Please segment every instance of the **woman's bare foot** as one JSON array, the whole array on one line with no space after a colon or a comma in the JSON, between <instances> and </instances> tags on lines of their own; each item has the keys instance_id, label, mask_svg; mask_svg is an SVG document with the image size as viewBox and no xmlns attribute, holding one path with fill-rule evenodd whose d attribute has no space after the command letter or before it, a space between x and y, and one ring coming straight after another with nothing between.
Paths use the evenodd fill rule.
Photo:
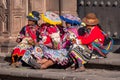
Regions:
<instances>
[{"instance_id":1,"label":"woman's bare foot","mask_svg":"<svg viewBox=\"0 0 120 80\"><path fill-rule=\"evenodd\" d=\"M52 60L49 60L47 61L41 65L41 69L45 69L55 64Z\"/></svg>"},{"instance_id":2,"label":"woman's bare foot","mask_svg":"<svg viewBox=\"0 0 120 80\"><path fill-rule=\"evenodd\" d=\"M37 63L42 64L43 64L49 60L45 58L44 59L38 60L37 59Z\"/></svg>"},{"instance_id":3,"label":"woman's bare foot","mask_svg":"<svg viewBox=\"0 0 120 80\"><path fill-rule=\"evenodd\" d=\"M73 69L71 70L75 70L75 66L74 62L71 66L65 69L67 71Z\"/></svg>"},{"instance_id":4,"label":"woman's bare foot","mask_svg":"<svg viewBox=\"0 0 120 80\"><path fill-rule=\"evenodd\" d=\"M22 66L22 62L16 62L15 66L17 67L21 67Z\"/></svg>"},{"instance_id":5,"label":"woman's bare foot","mask_svg":"<svg viewBox=\"0 0 120 80\"><path fill-rule=\"evenodd\" d=\"M85 70L85 68L83 64L82 66L76 69L75 71L78 72L84 72Z\"/></svg>"},{"instance_id":6,"label":"woman's bare foot","mask_svg":"<svg viewBox=\"0 0 120 80\"><path fill-rule=\"evenodd\" d=\"M12 63L10 66L15 68L16 67L16 63Z\"/></svg>"}]
</instances>

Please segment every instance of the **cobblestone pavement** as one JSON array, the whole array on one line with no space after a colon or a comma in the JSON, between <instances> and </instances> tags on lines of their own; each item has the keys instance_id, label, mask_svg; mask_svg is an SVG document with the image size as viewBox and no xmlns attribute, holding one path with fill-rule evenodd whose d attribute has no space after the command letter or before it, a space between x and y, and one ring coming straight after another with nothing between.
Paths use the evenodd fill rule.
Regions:
<instances>
[{"instance_id":1,"label":"cobblestone pavement","mask_svg":"<svg viewBox=\"0 0 120 80\"><path fill-rule=\"evenodd\" d=\"M13 68L8 65L8 63L1 63L0 66L0 76L1 74L0 78L1 78L0 80L120 80L120 71L116 70L112 70L98 69L88 69L84 72L77 72L70 70L71 71L66 71L63 69L52 69L40 70L30 69L29 67ZM9 79L7 79L5 78L9 77Z\"/></svg>"}]
</instances>

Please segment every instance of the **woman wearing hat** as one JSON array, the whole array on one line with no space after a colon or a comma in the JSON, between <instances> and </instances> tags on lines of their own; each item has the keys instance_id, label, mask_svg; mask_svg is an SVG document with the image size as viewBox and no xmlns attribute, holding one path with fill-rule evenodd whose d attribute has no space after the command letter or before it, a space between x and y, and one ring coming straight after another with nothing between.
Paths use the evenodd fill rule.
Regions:
<instances>
[{"instance_id":1,"label":"woman wearing hat","mask_svg":"<svg viewBox=\"0 0 120 80\"><path fill-rule=\"evenodd\" d=\"M23 27L19 33L19 34L16 41L18 44L13 50L12 55L12 65L15 67L19 67L21 64L21 57L23 56L27 49L28 49L32 48L34 44L36 44L39 40L39 34L38 27L39 29L38 23L39 19L40 21L39 12L35 11L33 11L29 13L27 17L28 21L28 24Z\"/></svg>"},{"instance_id":2,"label":"woman wearing hat","mask_svg":"<svg viewBox=\"0 0 120 80\"><path fill-rule=\"evenodd\" d=\"M61 16L61 18L65 23L66 24L64 29L65 31L65 32L63 40L64 40L64 38L68 41L69 42L65 45L68 46L69 46L69 52L68 56L69 54L68 60L69 58L69 63L72 64L65 69L66 70L71 70L71 69L75 70L77 67L77 63L79 62L76 61L77 59L76 60L77 56L75 56L82 53L77 49L82 49L80 48L84 46L80 46L74 42L76 40L76 36L77 38L79 36L78 32L79 28L80 28L84 25L82 24L81 23L81 19L79 17L71 15L72 14L66 14L63 16ZM81 34L83 34L82 32ZM79 58L78 60L80 60ZM68 38L65 38L66 37Z\"/></svg>"},{"instance_id":3,"label":"woman wearing hat","mask_svg":"<svg viewBox=\"0 0 120 80\"><path fill-rule=\"evenodd\" d=\"M40 44L40 47L42 47L42 51L43 51L43 55L42 59L38 59L32 58L34 59L29 59L29 65L34 68L45 69L55 64L58 64L62 66L66 65L68 61L67 55L68 51L64 48L62 46L62 41L60 37L60 30L58 29L58 25L61 25L61 20L59 16L59 15L56 14L56 13L49 11L45 12L47 13L41 14L41 18L42 18L44 22L41 26L40 29L40 33L42 37L42 43L43 41L42 45L43 44L42 46Z\"/></svg>"},{"instance_id":4,"label":"woman wearing hat","mask_svg":"<svg viewBox=\"0 0 120 80\"><path fill-rule=\"evenodd\" d=\"M78 69L77 67L76 71L84 71L85 69L84 64L90 60L91 54L90 54L94 48L93 47L92 43L95 42L97 42L101 45L103 45L104 39L105 38L99 26L98 27L99 21L95 14L93 13L89 13L85 16L87 17L84 17L82 21L86 24L86 29L87 29L86 33L82 36L78 36L77 40L76 38L76 43L83 47L83 49L79 49L79 52L77 52L78 50L78 48L73 49L71 52L73 57L76 58L78 65ZM85 46L86 45L88 46Z\"/></svg>"},{"instance_id":5,"label":"woman wearing hat","mask_svg":"<svg viewBox=\"0 0 120 80\"><path fill-rule=\"evenodd\" d=\"M66 43L66 44L63 45L69 48L70 48L71 43L71 39L72 40L76 37L78 36L77 29L78 31L79 26L81 23L81 19L78 17L71 14L66 14L62 16L60 16L61 20L62 20L66 23L65 24L63 27L64 34L62 34L62 40L67 42Z\"/></svg>"}]
</instances>

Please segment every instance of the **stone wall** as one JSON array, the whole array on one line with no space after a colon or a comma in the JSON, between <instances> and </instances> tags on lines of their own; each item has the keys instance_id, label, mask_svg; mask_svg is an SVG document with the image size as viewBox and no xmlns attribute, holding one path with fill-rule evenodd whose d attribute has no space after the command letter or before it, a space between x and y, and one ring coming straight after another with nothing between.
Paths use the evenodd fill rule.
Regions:
<instances>
[{"instance_id":1,"label":"stone wall","mask_svg":"<svg viewBox=\"0 0 120 80\"><path fill-rule=\"evenodd\" d=\"M0 0L0 52L10 52L12 48L16 45L15 41L18 33L21 29L23 26L27 24L27 20L26 16L29 15L27 14L33 10L40 11L38 12L43 13L47 11L52 11L57 13L61 15L65 14L66 13L70 13L74 15L77 15L76 10L77 4L77 0ZM41 24L41 21L40 22Z\"/></svg>"}]
</instances>

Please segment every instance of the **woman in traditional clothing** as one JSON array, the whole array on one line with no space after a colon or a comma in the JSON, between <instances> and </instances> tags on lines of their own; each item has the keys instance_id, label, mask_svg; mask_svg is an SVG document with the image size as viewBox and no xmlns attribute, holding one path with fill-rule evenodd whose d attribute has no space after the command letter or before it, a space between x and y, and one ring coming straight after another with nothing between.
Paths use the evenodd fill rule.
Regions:
<instances>
[{"instance_id":1,"label":"woman in traditional clothing","mask_svg":"<svg viewBox=\"0 0 120 80\"><path fill-rule=\"evenodd\" d=\"M63 48L62 43L61 37L60 36L60 32L58 28L58 25L61 25L61 20L58 15L50 11L45 12L47 13L41 15L41 17L45 23L42 24L40 29L40 33L42 37L42 42L39 44L42 44L42 50L43 54L42 59L37 59L35 60L34 58L30 58L29 61L29 65L33 67L34 68L45 69L55 64L58 64L64 66L62 65L67 65L68 61L67 55L68 51L67 52L66 48Z\"/></svg>"},{"instance_id":2,"label":"woman in traditional clothing","mask_svg":"<svg viewBox=\"0 0 120 80\"><path fill-rule=\"evenodd\" d=\"M82 21L86 24L86 28L87 30L84 35L80 36L79 35L76 39L76 44L78 44L78 46L74 47L72 50L70 55L71 55L76 59L78 66L76 70L77 71L85 71L85 69L84 64L88 62L90 60L91 56L91 54L95 48L93 46L93 42L96 42L100 44L101 45L103 45L105 36L104 35L102 32L102 31L98 25L99 21L95 14L93 13L89 13L85 16L87 17L84 17Z\"/></svg>"},{"instance_id":3,"label":"woman in traditional clothing","mask_svg":"<svg viewBox=\"0 0 120 80\"><path fill-rule=\"evenodd\" d=\"M19 33L19 34L16 41L18 44L13 50L12 53L12 57L11 55L12 59L12 66L17 67L19 67L21 64L21 59L24 54L25 53L27 49L29 49L33 48L33 45L37 44L37 43L39 40L39 34L38 27L39 29L38 22L40 18L39 16L39 12L35 11L32 11L32 13L31 11L27 17L28 21L28 24L23 27Z\"/></svg>"},{"instance_id":4,"label":"woman in traditional clothing","mask_svg":"<svg viewBox=\"0 0 120 80\"><path fill-rule=\"evenodd\" d=\"M65 38L65 39L70 43L65 45L70 46L69 53L69 61L71 62L68 62L72 65L69 67L65 69L68 70L72 68L72 69L76 69L77 67L78 62L77 61L75 57L73 56L74 52L73 52L75 47L78 46L78 48L82 46L79 46L75 43L73 42L76 41L76 37L77 38L79 34L83 34L83 32L78 34L78 30L81 28L82 29L81 27L83 27L83 23L82 23L80 18L76 16L74 16L70 14L66 14L63 16L61 16L61 19L65 22L65 26L64 29L66 33L64 34L68 34L63 36L68 38ZM64 41L64 37L63 40Z\"/></svg>"}]
</instances>

